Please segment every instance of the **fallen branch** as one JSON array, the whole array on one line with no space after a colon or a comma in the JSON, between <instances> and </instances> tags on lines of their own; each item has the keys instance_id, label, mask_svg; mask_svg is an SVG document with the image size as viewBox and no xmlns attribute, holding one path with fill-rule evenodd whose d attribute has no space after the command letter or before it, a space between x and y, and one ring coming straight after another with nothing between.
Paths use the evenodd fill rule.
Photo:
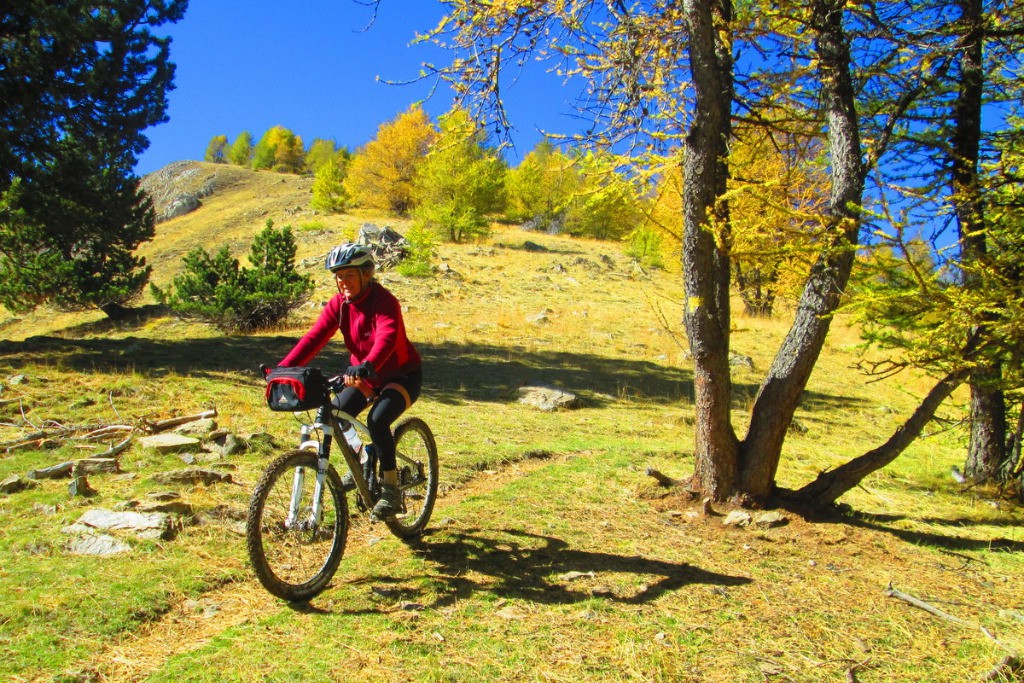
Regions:
<instances>
[{"instance_id":1,"label":"fallen branch","mask_svg":"<svg viewBox=\"0 0 1024 683\"><path fill-rule=\"evenodd\" d=\"M28 471L27 478L36 480L41 479L52 479L70 477L74 464L71 460L45 468Z\"/></svg>"},{"instance_id":2,"label":"fallen branch","mask_svg":"<svg viewBox=\"0 0 1024 683\"><path fill-rule=\"evenodd\" d=\"M9 451L25 443L33 441L37 441L48 436L48 434L44 431L38 431L31 434L25 435L16 440L2 443L0 447L3 447Z\"/></svg>"},{"instance_id":3,"label":"fallen branch","mask_svg":"<svg viewBox=\"0 0 1024 683\"><path fill-rule=\"evenodd\" d=\"M132 440L132 436L130 434L126 439L115 445L106 451L93 456L95 458L112 458L127 449Z\"/></svg>"},{"instance_id":4,"label":"fallen branch","mask_svg":"<svg viewBox=\"0 0 1024 683\"><path fill-rule=\"evenodd\" d=\"M646 474L657 480L660 485L667 487L673 487L685 483L670 477L651 467L646 468Z\"/></svg>"},{"instance_id":5,"label":"fallen branch","mask_svg":"<svg viewBox=\"0 0 1024 683\"><path fill-rule=\"evenodd\" d=\"M941 610L915 597L893 588L891 582L886 591L887 596L899 599L943 619L972 629L977 628L987 637L1011 655L1012 661L1020 663L1020 655L1015 649L1000 641L985 627L973 624Z\"/></svg>"},{"instance_id":6,"label":"fallen branch","mask_svg":"<svg viewBox=\"0 0 1024 683\"><path fill-rule=\"evenodd\" d=\"M114 434L127 431L132 431L136 428L131 425L108 425L94 430L90 432L73 438L83 440L99 439Z\"/></svg>"},{"instance_id":7,"label":"fallen branch","mask_svg":"<svg viewBox=\"0 0 1024 683\"><path fill-rule=\"evenodd\" d=\"M72 472L73 476L76 472L81 474L104 473L120 473L119 462L117 458L97 457L76 460Z\"/></svg>"},{"instance_id":8,"label":"fallen branch","mask_svg":"<svg viewBox=\"0 0 1024 683\"><path fill-rule=\"evenodd\" d=\"M972 628L976 626L960 618L945 612L915 597L893 588L891 582L886 590L887 596L896 598L908 603L938 617L954 623Z\"/></svg>"},{"instance_id":9,"label":"fallen branch","mask_svg":"<svg viewBox=\"0 0 1024 683\"><path fill-rule=\"evenodd\" d=\"M46 437L34 438L9 445L4 448L5 452L9 453L18 450L29 448L35 450L53 449L59 447L60 444L56 441Z\"/></svg>"},{"instance_id":10,"label":"fallen branch","mask_svg":"<svg viewBox=\"0 0 1024 683\"><path fill-rule=\"evenodd\" d=\"M854 664L846 670L845 675L847 683L858 683L856 675L858 669L865 667L871 660L870 657L860 662Z\"/></svg>"},{"instance_id":11,"label":"fallen branch","mask_svg":"<svg viewBox=\"0 0 1024 683\"><path fill-rule=\"evenodd\" d=\"M155 433L184 424L202 419L217 417L218 413L216 408L194 415L167 419L152 423L144 420L148 431Z\"/></svg>"}]
</instances>

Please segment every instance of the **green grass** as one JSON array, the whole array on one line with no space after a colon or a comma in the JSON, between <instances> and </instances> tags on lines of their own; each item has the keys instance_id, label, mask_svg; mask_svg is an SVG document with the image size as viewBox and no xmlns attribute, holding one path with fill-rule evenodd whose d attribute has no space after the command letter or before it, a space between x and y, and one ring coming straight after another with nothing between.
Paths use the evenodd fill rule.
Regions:
<instances>
[{"instance_id":1,"label":"green grass","mask_svg":"<svg viewBox=\"0 0 1024 683\"><path fill-rule=\"evenodd\" d=\"M859 682L977 680L1007 653L980 626L1011 648L1024 649L1019 588L1023 542L1020 508L990 490L959 491L947 473L964 459L964 433L953 430L932 434L841 499L853 509L845 518L811 523L791 514L787 525L773 529L725 527L682 493L658 487L645 468L684 478L693 468L692 368L684 352L679 275L658 271L636 280L620 246L503 229L487 242L438 249L454 274L423 278L381 276L405 305L407 326L426 360L425 393L412 411L430 423L439 443L443 492L426 538L409 546L357 518L341 568L331 587L304 609L271 599L250 572L238 523L262 467L295 440L295 420L264 409L257 364L279 360L317 315L316 306L299 310L287 326L263 335L227 338L206 327L167 318L149 307L135 320L112 323L95 314L72 316L45 310L5 322L0 347L0 400L0 431L0 442L63 425L138 423L217 408L219 425L241 436L266 433L277 443L217 462L239 483L178 488L200 516L166 541L134 541L131 554L103 559L70 555L62 529L93 507L117 508L167 488L152 475L186 466L179 458L132 446L121 458L122 475L90 475L96 498L68 498L66 480L44 480L32 489L0 498L0 680L211 681L331 681L354 677L385 681L846 681L851 670ZM928 385L924 378L906 377L869 385L852 369L857 336L838 321L796 414L806 432L788 435L778 478L781 486L795 487L888 438ZM289 185L280 205L250 185L275 176L259 174L232 186L237 191L207 198L201 211L162 225L147 252L159 280L168 281L187 249L219 238L244 250L266 221L304 226L299 258L312 260L373 216L318 217L288 214L302 188ZM734 371L734 422L741 437L758 383L786 329L786 321L735 320L733 350L752 356L756 369ZM0 455L0 479L106 449L66 443L53 450L17 450ZM579 394L577 410L543 413L516 403L516 389L527 381L554 384ZM884 595L889 583L973 624L970 628L946 622ZM331 287L316 269L314 302L326 300ZM340 365L341 343L335 340L321 358ZM941 411L954 420L964 413L954 400ZM521 250L526 239L545 245L547 253ZM546 310L547 322L529 321Z\"/></svg>"}]
</instances>

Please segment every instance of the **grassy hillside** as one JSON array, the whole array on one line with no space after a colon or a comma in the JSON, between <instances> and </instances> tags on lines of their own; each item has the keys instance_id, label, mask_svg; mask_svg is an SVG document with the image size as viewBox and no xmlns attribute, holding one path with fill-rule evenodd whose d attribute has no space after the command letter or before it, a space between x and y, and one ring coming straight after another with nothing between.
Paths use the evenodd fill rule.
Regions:
<instances>
[{"instance_id":1,"label":"grassy hillside","mask_svg":"<svg viewBox=\"0 0 1024 683\"><path fill-rule=\"evenodd\" d=\"M167 485L155 476L187 467L180 454L160 454L135 442L120 456L121 473L89 475L95 497L68 497L68 479L39 481L35 487L0 497L0 677L6 680L151 681L337 680L351 676L380 681L977 681L1010 651L1024 648L1020 510L988 491L962 491L947 473L963 459L963 431L937 429L842 500L855 512L828 522L810 522L788 512L786 525L768 529L722 525L724 508L708 514L677 490L660 488L644 471L649 466L681 478L692 471L692 373L681 323L682 288L677 274L637 271L618 245L502 229L481 244L441 246L442 273L427 279L380 276L405 304L407 324L426 361L424 395L412 411L430 422L440 444L443 492L427 537L410 547L389 536L383 526L357 519L341 569L330 589L306 607L291 607L269 597L249 571L239 527L252 484L272 455L295 442L295 421L264 409L256 365L283 357L332 292L320 257L367 222L407 226L372 216L323 217L308 211L308 179L197 164L191 180L213 188L199 210L159 225L157 238L144 249L158 285L171 281L188 249L228 244L239 255L268 220L296 228L302 261L318 283L312 302L280 329L256 336L225 337L210 328L161 316L149 308L135 320L112 325L98 314L6 316L0 331L0 441L8 445L77 425L141 424L216 408L218 426L250 440L247 452L223 457L196 451L195 465L231 475L231 482ZM914 406L928 381L908 376L870 385L852 369L858 336L839 322L809 385L785 450L779 484L792 487L882 441ZM107 558L70 554L65 529L89 510L138 507L170 488L190 507L171 540L130 540L132 552ZM762 374L786 330L787 321L736 318L732 351L752 357L754 368L735 370L735 419L740 432ZM107 450L118 437L101 443L61 439L0 454L0 479ZM516 389L527 382L551 383L581 395L581 408L547 414L516 403ZM889 584L963 620L956 624L886 595ZM342 367L337 339L323 353L324 366ZM963 416L955 403L941 412L951 422Z\"/></svg>"}]
</instances>

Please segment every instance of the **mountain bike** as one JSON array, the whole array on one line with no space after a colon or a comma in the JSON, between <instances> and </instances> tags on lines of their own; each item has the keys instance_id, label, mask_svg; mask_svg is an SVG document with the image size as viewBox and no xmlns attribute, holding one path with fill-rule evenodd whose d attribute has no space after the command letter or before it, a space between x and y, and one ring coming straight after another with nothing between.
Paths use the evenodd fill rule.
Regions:
<instances>
[{"instance_id":1,"label":"mountain bike","mask_svg":"<svg viewBox=\"0 0 1024 683\"><path fill-rule=\"evenodd\" d=\"M330 399L316 410L314 421L300 425L298 447L279 456L266 468L251 495L246 527L248 556L259 580L272 595L293 602L307 601L325 589L340 565L349 529L349 506L346 491L354 489L357 509L370 512L379 497L382 484L376 454L366 424L332 406ZM438 458L435 440L428 425L418 417L407 417L395 425L396 457L402 503L399 513L382 520L393 534L405 540L419 537L429 520L438 493ZM339 447L351 476L352 483L348 487L329 460L333 446ZM362 437L361 454L356 451L343 434L351 427ZM329 384L329 399L342 389L339 382Z\"/></svg>"}]
</instances>

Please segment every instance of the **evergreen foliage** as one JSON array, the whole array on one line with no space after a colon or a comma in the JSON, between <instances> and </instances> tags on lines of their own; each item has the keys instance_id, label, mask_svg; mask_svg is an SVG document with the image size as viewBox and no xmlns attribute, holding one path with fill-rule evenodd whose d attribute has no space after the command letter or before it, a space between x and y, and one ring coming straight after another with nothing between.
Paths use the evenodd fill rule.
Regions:
<instances>
[{"instance_id":1,"label":"evergreen foliage","mask_svg":"<svg viewBox=\"0 0 1024 683\"><path fill-rule=\"evenodd\" d=\"M145 285L150 272L143 259L133 256L134 248L153 237L155 215L133 172L137 157L149 144L142 131L165 120L167 91L172 87L174 67L169 61L169 40L152 36L151 28L181 19L187 4L184 0L108 0L100 3L77 0L56 4L42 0L23 0L6 6L0 17L0 201L0 302L12 310L25 311L47 302L65 310L99 307L110 316L119 316Z\"/></svg>"},{"instance_id":2,"label":"evergreen foliage","mask_svg":"<svg viewBox=\"0 0 1024 683\"><path fill-rule=\"evenodd\" d=\"M306 301L313 288L312 279L295 271L296 246L290 225L275 231L271 220L255 238L249 254L250 268L241 267L239 261L231 256L227 246L223 246L212 256L199 246L183 257L185 272L174 278L171 288L166 292L153 285L153 292L159 302L170 307L179 316L205 321L228 333L245 333L271 328L285 318L289 312Z\"/></svg>"}]
</instances>

